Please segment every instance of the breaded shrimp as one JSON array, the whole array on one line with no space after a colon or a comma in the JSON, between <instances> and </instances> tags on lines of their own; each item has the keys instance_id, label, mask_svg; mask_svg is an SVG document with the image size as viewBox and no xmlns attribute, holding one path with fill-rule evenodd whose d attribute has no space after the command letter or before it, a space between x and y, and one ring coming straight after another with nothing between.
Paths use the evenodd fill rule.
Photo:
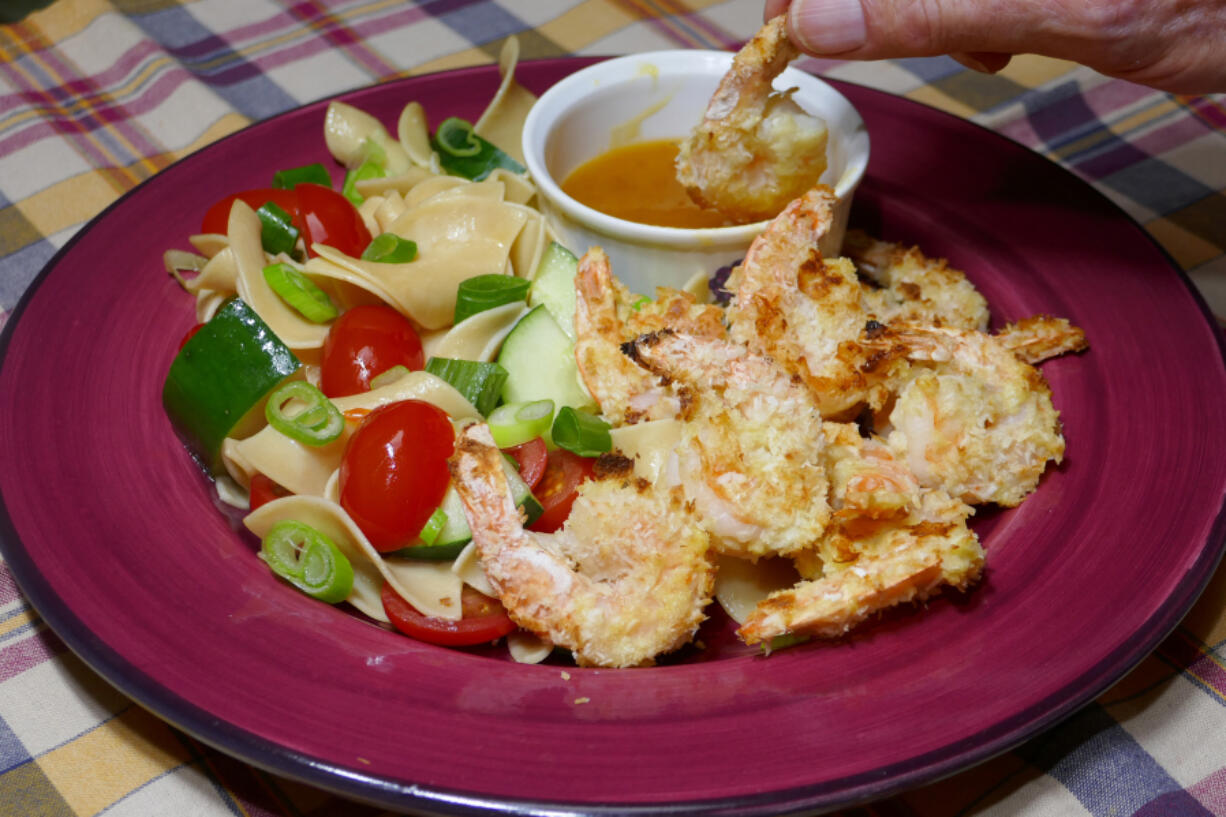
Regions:
<instances>
[{"instance_id":1,"label":"breaded shrimp","mask_svg":"<svg viewBox=\"0 0 1226 817\"><path fill-rule=\"evenodd\" d=\"M990 316L987 301L967 279L964 273L949 266L945 259L933 259L926 256L917 248L877 240L860 230L849 230L844 238L843 253L855 263L862 280L866 278L864 297L868 309L876 320L883 323L902 321L987 331Z\"/></svg>"},{"instance_id":2,"label":"breaded shrimp","mask_svg":"<svg viewBox=\"0 0 1226 817\"><path fill-rule=\"evenodd\" d=\"M774 93L771 83L800 52L787 38L784 16L773 18L739 51L711 99L701 122L681 145L676 163L677 177L696 204L716 209L735 222L746 223L773 217L790 201L817 183L827 164L827 126L823 121L808 114L792 101L790 92Z\"/></svg>"},{"instance_id":3,"label":"breaded shrimp","mask_svg":"<svg viewBox=\"0 0 1226 817\"><path fill-rule=\"evenodd\" d=\"M964 590L980 576L984 553L974 533L965 525L972 508L940 491L926 491L879 439L862 438L854 425L827 423L822 427L827 441L826 454L832 477L831 493L835 519L817 549L796 559L798 570L806 579L793 587L773 593L759 604L737 633L750 644L787 634L805 634L828 638L842 635L873 613L903 602L926 599L946 585Z\"/></svg>"},{"instance_id":4,"label":"breaded shrimp","mask_svg":"<svg viewBox=\"0 0 1226 817\"><path fill-rule=\"evenodd\" d=\"M1059 463L1066 449L1057 412L1053 405L1050 388L1039 371L1019 358L997 337L976 331L902 324L876 332L868 344L881 348L902 349L914 365L910 379L901 387L889 416L888 444L916 475L922 485L943 490L971 504L994 502L1007 507L1016 505L1035 488L1049 461Z\"/></svg>"},{"instance_id":5,"label":"breaded shrimp","mask_svg":"<svg viewBox=\"0 0 1226 817\"><path fill-rule=\"evenodd\" d=\"M615 425L681 416L689 395L638 366L621 352L621 345L639 335L668 328L705 337L722 337L725 333L722 308L698 303L690 293L660 287L655 301L634 298L612 273L607 255L597 246L582 255L576 276L575 351L577 367L585 385L606 418Z\"/></svg>"},{"instance_id":6,"label":"breaded shrimp","mask_svg":"<svg viewBox=\"0 0 1226 817\"><path fill-rule=\"evenodd\" d=\"M768 359L753 354L733 342L667 332L645 335L627 345L627 350L641 365L670 382L679 382L694 398L692 417L684 426L676 453L676 474L703 527L713 535L713 547L724 553L751 559L770 554L786 555L813 545L822 536L829 518L820 416L808 390Z\"/></svg>"},{"instance_id":7,"label":"breaded shrimp","mask_svg":"<svg viewBox=\"0 0 1226 817\"><path fill-rule=\"evenodd\" d=\"M509 492L499 452L486 425L472 424L462 431L449 466L488 580L513 620L521 627L573 651L578 664L611 667L641 666L689 642L703 618L713 590L714 568L708 556L708 539L676 496L625 475L583 482L565 526L553 535L526 531Z\"/></svg>"},{"instance_id":8,"label":"breaded shrimp","mask_svg":"<svg viewBox=\"0 0 1226 817\"><path fill-rule=\"evenodd\" d=\"M872 315L864 307L862 288L852 264L848 259L823 260L817 244L830 228L836 198L830 189L820 185L788 205L753 243L731 282L735 298L727 311L731 337L758 354L770 356L787 371L800 377L815 395L824 418L848 419L865 403L877 410L889 397L891 383L906 365L896 348L867 349L861 342Z\"/></svg>"}]
</instances>

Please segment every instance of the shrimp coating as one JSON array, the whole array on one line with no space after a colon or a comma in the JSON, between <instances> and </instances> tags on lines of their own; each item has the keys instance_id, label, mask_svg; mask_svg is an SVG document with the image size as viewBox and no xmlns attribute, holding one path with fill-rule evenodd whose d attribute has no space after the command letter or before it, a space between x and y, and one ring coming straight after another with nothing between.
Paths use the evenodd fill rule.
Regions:
<instances>
[{"instance_id":1,"label":"shrimp coating","mask_svg":"<svg viewBox=\"0 0 1226 817\"><path fill-rule=\"evenodd\" d=\"M627 352L641 365L669 382L679 382L693 395L692 415L683 427L676 453L676 474L703 527L712 535L712 545L722 553L752 559L771 554L786 555L811 546L822 536L828 522L827 479L822 459L824 442L819 432L821 419L810 392L767 358L752 354L735 343L666 331L644 336L627 345Z\"/></svg>"},{"instance_id":2,"label":"shrimp coating","mask_svg":"<svg viewBox=\"0 0 1226 817\"><path fill-rule=\"evenodd\" d=\"M729 72L723 77L709 103L703 119L681 144L676 164L677 178L697 204L717 210L738 224L772 218L790 201L815 184L826 169L828 130L824 121L805 113L791 98L791 92L774 93L772 82L800 52L787 38L784 16L773 18L735 55Z\"/></svg>"},{"instance_id":3,"label":"shrimp coating","mask_svg":"<svg viewBox=\"0 0 1226 817\"><path fill-rule=\"evenodd\" d=\"M843 251L856 265L858 272L874 286L865 286L864 298L874 318L883 324L900 321L987 331L990 316L987 302L961 271L951 268L945 259L930 259L917 248L877 240L860 230L851 230L845 235Z\"/></svg>"},{"instance_id":4,"label":"shrimp coating","mask_svg":"<svg viewBox=\"0 0 1226 817\"><path fill-rule=\"evenodd\" d=\"M691 641L713 592L714 566L708 556L709 539L675 495L622 475L583 482L564 528L550 535L527 531L512 500L502 467L502 456L485 424L472 424L462 431L449 466L488 580L513 620L520 626L573 651L578 665L613 667L641 666Z\"/></svg>"},{"instance_id":5,"label":"shrimp coating","mask_svg":"<svg viewBox=\"0 0 1226 817\"><path fill-rule=\"evenodd\" d=\"M826 423L822 429L826 438L834 521L818 548L796 559L798 569L806 579L787 589L774 592L760 603L737 632L749 645L791 633L830 638L841 636L873 613L898 604L927 599L946 585L964 590L980 577L985 556L977 538L965 522L973 509L940 491L926 490L878 438L862 438L854 425Z\"/></svg>"},{"instance_id":6,"label":"shrimp coating","mask_svg":"<svg viewBox=\"0 0 1226 817\"><path fill-rule=\"evenodd\" d=\"M863 302L863 291L852 262L846 258L823 260L817 243L830 228L836 197L831 189L819 185L791 203L751 245L744 260L729 282L735 297L727 312L731 338L758 354L770 356L787 371L800 377L815 395L822 415L829 419L849 419L864 403L877 410L887 402L892 385L906 367L899 350L892 347L869 348L863 343L865 329L873 318Z\"/></svg>"},{"instance_id":7,"label":"shrimp coating","mask_svg":"<svg viewBox=\"0 0 1226 817\"><path fill-rule=\"evenodd\" d=\"M902 349L915 366L912 377L901 387L889 416L888 444L926 487L939 488L971 504L994 503L1008 507L1018 505L1036 486L1049 461L1059 464L1066 449L1058 414L1053 405L1050 388L1040 372L1019 358L995 336L975 331L916 325L900 325L876 332L869 344Z\"/></svg>"},{"instance_id":8,"label":"shrimp coating","mask_svg":"<svg viewBox=\"0 0 1226 817\"><path fill-rule=\"evenodd\" d=\"M575 350L577 367L585 385L607 419L616 426L679 416L688 400L688 394L638 366L621 352L621 345L639 335L668 328L704 337L722 337L725 333L722 310L716 306L698 304L691 294L663 287L658 289L656 302L636 299L612 273L607 255L599 247L588 249L580 260L576 277Z\"/></svg>"},{"instance_id":9,"label":"shrimp coating","mask_svg":"<svg viewBox=\"0 0 1226 817\"><path fill-rule=\"evenodd\" d=\"M1005 325L996 335L999 341L1025 362L1032 365L1063 354L1083 351L1089 347L1083 330L1073 325L1066 319L1043 315L1038 315Z\"/></svg>"}]
</instances>

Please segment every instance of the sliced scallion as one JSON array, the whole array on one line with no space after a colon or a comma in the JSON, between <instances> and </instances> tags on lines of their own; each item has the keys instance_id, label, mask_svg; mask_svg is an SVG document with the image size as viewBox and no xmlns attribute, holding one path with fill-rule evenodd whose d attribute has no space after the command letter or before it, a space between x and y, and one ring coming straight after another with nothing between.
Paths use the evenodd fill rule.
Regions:
<instances>
[{"instance_id":1,"label":"sliced scallion","mask_svg":"<svg viewBox=\"0 0 1226 817\"><path fill-rule=\"evenodd\" d=\"M320 163L314 163L305 166L276 171L273 177L273 188L292 189L298 184L305 183L313 183L328 187L332 184L330 175L324 166Z\"/></svg>"},{"instance_id":2,"label":"sliced scallion","mask_svg":"<svg viewBox=\"0 0 1226 817\"><path fill-rule=\"evenodd\" d=\"M464 396L477 410L482 416L486 416L492 411L498 400L502 387L508 376L506 369L498 363L433 357L426 362L425 371L446 381Z\"/></svg>"},{"instance_id":3,"label":"sliced scallion","mask_svg":"<svg viewBox=\"0 0 1226 817\"><path fill-rule=\"evenodd\" d=\"M419 537L425 546L433 545L446 525L448 520L448 514L441 508L437 508L424 525Z\"/></svg>"},{"instance_id":4,"label":"sliced scallion","mask_svg":"<svg viewBox=\"0 0 1226 817\"><path fill-rule=\"evenodd\" d=\"M493 274L483 274L462 281L458 287L453 323L457 324L475 314L512 302L525 300L531 285L531 281L511 275Z\"/></svg>"},{"instance_id":5,"label":"sliced scallion","mask_svg":"<svg viewBox=\"0 0 1226 817\"><path fill-rule=\"evenodd\" d=\"M356 182L377 178L382 178L387 175L384 165L380 162L367 159L357 167L346 171L341 192L355 206L361 205L365 199L356 189Z\"/></svg>"},{"instance_id":6,"label":"sliced scallion","mask_svg":"<svg viewBox=\"0 0 1226 817\"><path fill-rule=\"evenodd\" d=\"M505 404L494 409L488 416L488 424L495 443L499 448L506 448L524 443L548 433L553 425L554 403L549 399Z\"/></svg>"},{"instance_id":7,"label":"sliced scallion","mask_svg":"<svg viewBox=\"0 0 1226 817\"><path fill-rule=\"evenodd\" d=\"M438 127L436 131L436 139L441 150L450 156L463 158L477 155L481 150L481 145L471 123L457 117L451 117L444 120Z\"/></svg>"},{"instance_id":8,"label":"sliced scallion","mask_svg":"<svg viewBox=\"0 0 1226 817\"><path fill-rule=\"evenodd\" d=\"M335 543L322 532L301 522L286 520L276 524L262 540L259 556L275 574L314 598L330 603L345 601L351 591L353 582L352 564Z\"/></svg>"},{"instance_id":9,"label":"sliced scallion","mask_svg":"<svg viewBox=\"0 0 1226 817\"><path fill-rule=\"evenodd\" d=\"M476 181L482 180L495 170L502 168L518 174L526 173L525 168L509 155L474 132L469 122L456 118L451 118L441 123L431 143L438 154L441 167L446 173Z\"/></svg>"},{"instance_id":10,"label":"sliced scallion","mask_svg":"<svg viewBox=\"0 0 1226 817\"><path fill-rule=\"evenodd\" d=\"M326 293L304 274L289 264L283 263L274 263L263 268L263 277L273 291L283 300L306 319L315 323L325 323L336 318L339 312Z\"/></svg>"},{"instance_id":11,"label":"sliced scallion","mask_svg":"<svg viewBox=\"0 0 1226 817\"><path fill-rule=\"evenodd\" d=\"M612 450L612 441L609 425L599 418L586 412L578 411L571 407L565 405L558 412L552 427L552 440L558 446L584 457L594 457Z\"/></svg>"},{"instance_id":12,"label":"sliced scallion","mask_svg":"<svg viewBox=\"0 0 1226 817\"><path fill-rule=\"evenodd\" d=\"M410 371L406 366L398 364L378 374L370 379L370 386L371 390L388 385L400 379L409 373Z\"/></svg>"},{"instance_id":13,"label":"sliced scallion","mask_svg":"<svg viewBox=\"0 0 1226 817\"><path fill-rule=\"evenodd\" d=\"M263 204L256 212L261 222L261 239L264 249L271 254L288 253L294 249L300 234L298 228L293 225L291 216L282 208L274 202L270 201Z\"/></svg>"},{"instance_id":14,"label":"sliced scallion","mask_svg":"<svg viewBox=\"0 0 1226 817\"><path fill-rule=\"evenodd\" d=\"M362 260L384 263L406 263L414 260L417 252L417 246L415 242L401 237L392 233L385 232L374 238L361 254Z\"/></svg>"},{"instance_id":15,"label":"sliced scallion","mask_svg":"<svg viewBox=\"0 0 1226 817\"><path fill-rule=\"evenodd\" d=\"M290 438L309 446L321 446L338 439L345 426L344 417L336 407L318 388L304 381L296 380L281 385L269 396L265 408L266 419L273 428ZM290 407L297 407L297 412L289 413Z\"/></svg>"}]
</instances>

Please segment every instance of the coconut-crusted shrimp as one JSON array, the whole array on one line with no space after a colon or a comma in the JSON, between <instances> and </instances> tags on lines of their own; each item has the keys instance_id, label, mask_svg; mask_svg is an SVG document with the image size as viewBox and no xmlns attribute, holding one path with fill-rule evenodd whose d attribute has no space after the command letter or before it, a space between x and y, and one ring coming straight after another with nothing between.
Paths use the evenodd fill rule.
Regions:
<instances>
[{"instance_id":1,"label":"coconut-crusted shrimp","mask_svg":"<svg viewBox=\"0 0 1226 817\"><path fill-rule=\"evenodd\" d=\"M990 316L987 302L961 271L950 267L945 259L928 258L917 248L878 240L859 230L849 230L844 238L843 253L855 263L860 276L869 280L865 282L864 299L875 320L884 323L903 321L986 331Z\"/></svg>"},{"instance_id":2,"label":"coconut-crusted shrimp","mask_svg":"<svg viewBox=\"0 0 1226 817\"><path fill-rule=\"evenodd\" d=\"M808 114L792 101L789 93L773 93L771 83L800 52L787 38L785 17L772 18L735 56L729 72L723 77L709 103L702 121L681 144L676 164L677 178L697 204L718 210L733 221L745 223L773 217L788 202L815 184L825 169L828 132L824 122Z\"/></svg>"},{"instance_id":3,"label":"coconut-crusted shrimp","mask_svg":"<svg viewBox=\"0 0 1226 817\"><path fill-rule=\"evenodd\" d=\"M854 425L826 423L823 428L826 439L834 519L818 547L795 559L804 581L766 597L737 632L749 644L792 633L830 638L844 634L873 613L901 603L924 600L946 586L963 590L978 579L985 556L976 536L965 524L972 508L942 492L923 490L914 476L878 438L862 438Z\"/></svg>"},{"instance_id":4,"label":"coconut-crusted shrimp","mask_svg":"<svg viewBox=\"0 0 1226 817\"><path fill-rule=\"evenodd\" d=\"M772 357L787 371L800 377L816 396L822 415L829 419L847 419L866 403L875 410L884 405L890 394L891 381L905 365L895 348L868 349L861 341L872 316L863 303L863 292L851 260L822 258L817 244L830 228L836 198L832 190L820 185L789 204L753 243L729 284L735 297L727 312L731 337L754 352Z\"/></svg>"},{"instance_id":5,"label":"coconut-crusted shrimp","mask_svg":"<svg viewBox=\"0 0 1226 817\"><path fill-rule=\"evenodd\" d=\"M821 418L808 390L768 359L753 354L738 344L666 331L640 337L626 346L628 351L641 365L670 382L678 382L693 395L691 418L684 424L676 451L675 476L695 510L701 525L713 535L712 546L724 553L750 559L770 554L786 555L813 545L821 536L828 522L827 479L822 458L824 440L819 433Z\"/></svg>"},{"instance_id":6,"label":"coconut-crusted shrimp","mask_svg":"<svg viewBox=\"0 0 1226 817\"><path fill-rule=\"evenodd\" d=\"M713 591L714 567L708 556L709 539L674 493L658 489L623 474L583 482L564 528L550 535L526 531L508 490L500 454L486 425L473 423L461 432L450 466L488 580L513 620L520 626L572 651L579 665L615 667L640 666L691 641Z\"/></svg>"},{"instance_id":7,"label":"coconut-crusted shrimp","mask_svg":"<svg viewBox=\"0 0 1226 817\"><path fill-rule=\"evenodd\" d=\"M1013 507L1035 488L1048 462L1060 463L1066 448L1057 411L1053 406L1050 388L1040 372L1017 356L995 336L975 331L926 326L899 325L877 331L869 344L902 349L914 365L911 376L900 389L889 415L888 444L925 486L940 488L970 504L991 503Z\"/></svg>"},{"instance_id":8,"label":"coconut-crusted shrimp","mask_svg":"<svg viewBox=\"0 0 1226 817\"><path fill-rule=\"evenodd\" d=\"M585 385L606 418L615 425L676 417L682 414L689 397L687 392L679 389L640 367L621 352L622 344L642 334L667 328L706 337L722 337L725 333L722 308L700 304L688 293L661 287L656 302L635 298L612 273L607 255L597 247L588 250L580 260L576 276L575 351L577 367Z\"/></svg>"}]
</instances>

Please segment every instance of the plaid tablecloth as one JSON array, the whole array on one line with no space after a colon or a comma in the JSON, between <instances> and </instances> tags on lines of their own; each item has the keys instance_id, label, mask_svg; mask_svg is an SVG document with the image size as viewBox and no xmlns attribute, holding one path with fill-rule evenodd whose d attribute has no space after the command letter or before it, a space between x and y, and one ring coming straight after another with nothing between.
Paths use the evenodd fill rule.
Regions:
<instances>
[{"instance_id":1,"label":"plaid tablecloth","mask_svg":"<svg viewBox=\"0 0 1226 817\"><path fill-rule=\"evenodd\" d=\"M246 124L330 94L388 78L493 61L506 37L518 34L525 58L623 53L675 47L732 48L759 26L762 3L754 0L248 0L62 0L18 22L0 25L0 324L56 249L115 198L184 155ZM974 120L1053 158L1098 188L1146 227L1203 292L1220 321L1226 317L1226 98L1173 96L1103 77L1073 64L1023 55L998 76L978 75L943 57L863 64L809 59L817 72L894 92ZM248 767L174 730L116 692L81 663L43 623L0 563L0 815L277 815L372 814L376 811ZM1002 757L939 783L855 812L889 815L1226 815L1226 572L1223 568L1183 624L1129 676L1069 720ZM0 3L0 12L38 3Z\"/></svg>"}]
</instances>

